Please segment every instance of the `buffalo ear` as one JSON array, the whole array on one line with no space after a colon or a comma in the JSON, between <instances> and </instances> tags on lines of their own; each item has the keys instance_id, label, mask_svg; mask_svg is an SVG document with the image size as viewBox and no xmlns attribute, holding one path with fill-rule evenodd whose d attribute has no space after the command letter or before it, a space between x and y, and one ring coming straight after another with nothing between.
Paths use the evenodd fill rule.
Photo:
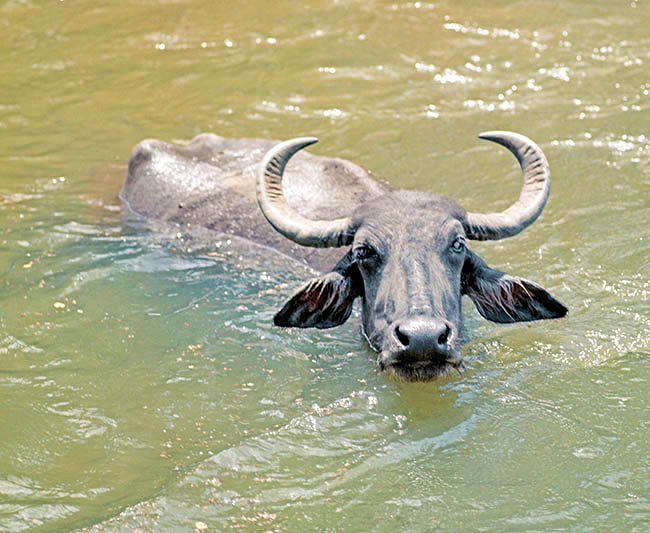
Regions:
<instances>
[{"instance_id":1,"label":"buffalo ear","mask_svg":"<svg viewBox=\"0 0 650 533\"><path fill-rule=\"evenodd\" d=\"M353 287L353 279L335 271L311 280L293 295L290 299L274 317L273 321L276 326L287 327L314 327L322 329L334 327L343 324L351 314L354 300L357 294Z\"/></svg>"},{"instance_id":2,"label":"buffalo ear","mask_svg":"<svg viewBox=\"0 0 650 533\"><path fill-rule=\"evenodd\" d=\"M337 263L332 272L311 280L293 295L290 299L274 317L274 325L284 327L315 327L321 329L334 327L343 324L350 316L355 298L363 293L363 283L351 250Z\"/></svg>"},{"instance_id":3,"label":"buffalo ear","mask_svg":"<svg viewBox=\"0 0 650 533\"><path fill-rule=\"evenodd\" d=\"M542 287L528 280L512 276L491 268L479 256L468 250L462 273L462 292L470 297L483 317L494 322L507 323L545 319L558 318L565 316L569 309Z\"/></svg>"}]
</instances>

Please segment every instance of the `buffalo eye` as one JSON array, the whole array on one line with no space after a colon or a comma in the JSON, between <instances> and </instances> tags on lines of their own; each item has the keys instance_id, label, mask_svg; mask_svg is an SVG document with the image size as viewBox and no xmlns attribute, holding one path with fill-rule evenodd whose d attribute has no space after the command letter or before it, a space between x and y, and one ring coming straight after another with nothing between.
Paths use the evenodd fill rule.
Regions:
<instances>
[{"instance_id":1,"label":"buffalo eye","mask_svg":"<svg viewBox=\"0 0 650 533\"><path fill-rule=\"evenodd\" d=\"M453 252L457 253L461 253L465 250L466 246L465 238L461 236L457 236L452 242L450 247Z\"/></svg>"},{"instance_id":2,"label":"buffalo eye","mask_svg":"<svg viewBox=\"0 0 650 533\"><path fill-rule=\"evenodd\" d=\"M366 263L370 262L376 259L378 254L376 250L372 247L368 245L362 245L353 250L355 260L359 262Z\"/></svg>"}]
</instances>

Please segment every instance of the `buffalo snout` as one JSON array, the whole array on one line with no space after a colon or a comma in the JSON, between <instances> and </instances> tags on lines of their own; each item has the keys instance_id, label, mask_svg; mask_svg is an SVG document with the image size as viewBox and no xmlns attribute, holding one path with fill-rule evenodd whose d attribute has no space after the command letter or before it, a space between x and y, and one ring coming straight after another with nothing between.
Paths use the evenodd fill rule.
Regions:
<instances>
[{"instance_id":1,"label":"buffalo snout","mask_svg":"<svg viewBox=\"0 0 650 533\"><path fill-rule=\"evenodd\" d=\"M425 374L429 376L445 374L451 367L459 368L462 358L460 352L456 347L457 329L449 322L443 319L429 316L415 316L401 319L391 325L390 330L378 359L378 363L381 370L388 370L402 377L417 379L421 378Z\"/></svg>"},{"instance_id":2,"label":"buffalo snout","mask_svg":"<svg viewBox=\"0 0 650 533\"><path fill-rule=\"evenodd\" d=\"M405 319L394 324L393 333L402 353L402 358L413 360L429 359L439 356L444 362L450 350L448 342L451 334L451 328L446 322L439 319L424 317L414 317Z\"/></svg>"}]
</instances>

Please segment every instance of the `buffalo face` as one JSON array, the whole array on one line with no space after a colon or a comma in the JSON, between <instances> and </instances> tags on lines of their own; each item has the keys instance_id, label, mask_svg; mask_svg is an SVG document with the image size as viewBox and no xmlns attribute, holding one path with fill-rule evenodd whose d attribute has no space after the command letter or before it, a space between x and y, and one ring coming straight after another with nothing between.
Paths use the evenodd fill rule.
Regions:
<instances>
[{"instance_id":1,"label":"buffalo face","mask_svg":"<svg viewBox=\"0 0 650 533\"><path fill-rule=\"evenodd\" d=\"M466 212L450 198L406 191L397 191L361 208L354 216L358 225L351 248L331 272L310 281L291 298L274 318L274 323L279 326L330 328L341 324L349 317L355 298L361 298L363 332L371 347L378 352L378 369L408 381L430 380L462 367L461 338L462 323L461 300L463 294L470 296L483 316L496 322L510 322L563 316L567 309L542 288L526 280L512 277L492 269L467 248L467 238L462 222Z\"/></svg>"},{"instance_id":2,"label":"buffalo face","mask_svg":"<svg viewBox=\"0 0 650 533\"><path fill-rule=\"evenodd\" d=\"M263 213L276 230L295 242L308 246L324 247L349 246L348 251L331 272L311 280L290 299L273 319L277 326L330 328L341 324L349 317L356 297L361 299L363 333L371 347L378 352L377 364L380 369L408 381L430 380L462 367L460 335L462 326L461 301L463 295L469 296L482 316L489 320L504 323L563 317L568 309L541 287L530 281L509 275L491 268L467 247L467 240L493 240L513 236L535 221L543 209L550 191L550 175L544 153L530 139L508 132L494 132L481 136L505 146L515 154L523 170L523 185L519 200L503 212L487 214L469 213L449 197L414 191L393 191L362 205L346 218L316 221L304 218L287 204L282 191L282 176L285 165L295 152L316 141L312 137L283 142L268 153L262 162L258 184L258 202Z\"/></svg>"}]
</instances>

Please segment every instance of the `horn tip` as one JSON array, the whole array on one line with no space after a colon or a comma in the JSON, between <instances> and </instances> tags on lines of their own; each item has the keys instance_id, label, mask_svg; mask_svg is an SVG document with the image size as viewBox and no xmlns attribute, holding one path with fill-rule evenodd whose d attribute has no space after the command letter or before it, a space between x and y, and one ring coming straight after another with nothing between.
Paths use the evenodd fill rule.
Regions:
<instances>
[{"instance_id":1,"label":"horn tip","mask_svg":"<svg viewBox=\"0 0 650 533\"><path fill-rule=\"evenodd\" d=\"M521 134L509 131L501 130L497 130L493 131L489 131L483 132L478 135L478 139L487 140L501 144L507 142L519 144L534 145L533 141L527 137Z\"/></svg>"},{"instance_id":2,"label":"horn tip","mask_svg":"<svg viewBox=\"0 0 650 533\"><path fill-rule=\"evenodd\" d=\"M477 137L483 140L491 140L495 138L499 138L516 136L519 135L509 131L492 130L494 131L489 131L481 132Z\"/></svg>"},{"instance_id":3,"label":"horn tip","mask_svg":"<svg viewBox=\"0 0 650 533\"><path fill-rule=\"evenodd\" d=\"M302 137L294 139L293 140L296 144L300 144L306 147L307 146L314 144L318 142L318 138L311 136L305 136L307 137Z\"/></svg>"},{"instance_id":4,"label":"horn tip","mask_svg":"<svg viewBox=\"0 0 650 533\"><path fill-rule=\"evenodd\" d=\"M269 159L277 154L281 154L288 150L291 155L298 151L303 149L319 141L316 137L308 136L304 137L298 137L286 140L276 145L266 153Z\"/></svg>"}]
</instances>

